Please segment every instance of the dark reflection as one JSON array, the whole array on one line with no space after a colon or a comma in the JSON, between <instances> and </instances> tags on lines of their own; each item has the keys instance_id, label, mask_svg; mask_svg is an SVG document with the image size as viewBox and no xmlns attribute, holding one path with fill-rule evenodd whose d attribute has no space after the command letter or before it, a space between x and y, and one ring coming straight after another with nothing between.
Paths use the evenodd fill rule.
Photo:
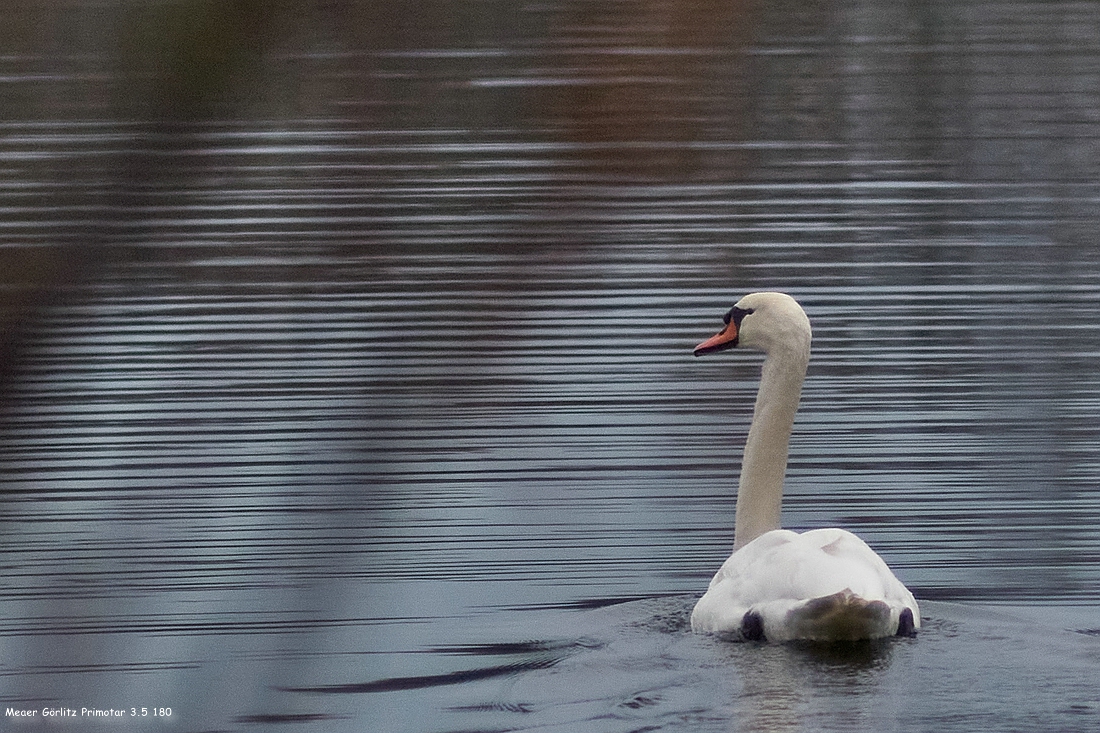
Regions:
<instances>
[{"instance_id":1,"label":"dark reflection","mask_svg":"<svg viewBox=\"0 0 1100 733\"><path fill-rule=\"evenodd\" d=\"M912 640L887 639L872 642L842 643L813 643L799 642L780 644L755 643L737 644L731 655L731 668L736 670L743 686L736 707L736 723L739 730L748 731L804 730L809 727L818 727L820 718L829 718L829 728L865 729L870 723L866 714L866 701L874 696L891 663L895 647ZM812 702L822 695L837 703L831 710Z\"/></svg>"},{"instance_id":2,"label":"dark reflection","mask_svg":"<svg viewBox=\"0 0 1100 733\"><path fill-rule=\"evenodd\" d=\"M254 725L285 724L292 724L322 722L347 719L339 716L321 713L287 713L283 714L258 714L238 716L235 721L239 723Z\"/></svg>"},{"instance_id":3,"label":"dark reflection","mask_svg":"<svg viewBox=\"0 0 1100 733\"><path fill-rule=\"evenodd\" d=\"M392 677L364 682L301 688L284 688L288 692L322 694L355 694L412 690L467 683L487 679L517 675L525 672L552 667L575 651L596 647L599 643L588 643L581 641L555 641L508 642L473 645L451 646L429 650L437 654L483 657L516 656L520 658L507 663L467 669L455 670L439 674Z\"/></svg>"},{"instance_id":4,"label":"dark reflection","mask_svg":"<svg viewBox=\"0 0 1100 733\"><path fill-rule=\"evenodd\" d=\"M411 690L466 683L491 678L515 675L547 666L553 662L541 660L537 662L518 663L454 671L443 674L390 678L366 682L303 688L284 688L286 692L325 694L352 694Z\"/></svg>"},{"instance_id":5,"label":"dark reflection","mask_svg":"<svg viewBox=\"0 0 1100 733\"><path fill-rule=\"evenodd\" d=\"M615 175L661 180L730 179L746 172L751 163L752 149L747 143L755 98L746 51L760 20L761 10L751 1L688 0L639 3L627 23L620 9L605 5L567 4L550 19L547 42L551 66L525 79L527 84L540 90L538 101L543 116L560 127L565 139L582 146L588 163ZM721 104L722 97L737 98L737 105Z\"/></svg>"},{"instance_id":6,"label":"dark reflection","mask_svg":"<svg viewBox=\"0 0 1100 733\"><path fill-rule=\"evenodd\" d=\"M807 662L826 673L841 674L861 674L874 671L888 664L894 645L906 642L895 639L885 639L869 641L836 643L792 642L791 646L804 656Z\"/></svg>"}]
</instances>

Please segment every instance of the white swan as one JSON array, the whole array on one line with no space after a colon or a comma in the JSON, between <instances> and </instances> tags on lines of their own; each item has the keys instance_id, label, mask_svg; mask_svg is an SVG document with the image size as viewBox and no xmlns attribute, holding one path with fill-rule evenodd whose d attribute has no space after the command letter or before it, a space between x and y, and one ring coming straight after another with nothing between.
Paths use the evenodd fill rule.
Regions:
<instances>
[{"instance_id":1,"label":"white swan","mask_svg":"<svg viewBox=\"0 0 1100 733\"><path fill-rule=\"evenodd\" d=\"M780 511L789 440L810 353L811 328L804 310L787 294L766 292L746 295L726 314L726 329L695 347L696 356L738 347L763 351L766 355L743 460L736 505L734 552L718 571L690 616L693 631L729 633L743 639L781 641L797 639L830 641L867 639L913 634L920 625L920 612L913 596L876 553L852 533L836 528L811 530L802 534L780 529Z\"/></svg>"}]
</instances>

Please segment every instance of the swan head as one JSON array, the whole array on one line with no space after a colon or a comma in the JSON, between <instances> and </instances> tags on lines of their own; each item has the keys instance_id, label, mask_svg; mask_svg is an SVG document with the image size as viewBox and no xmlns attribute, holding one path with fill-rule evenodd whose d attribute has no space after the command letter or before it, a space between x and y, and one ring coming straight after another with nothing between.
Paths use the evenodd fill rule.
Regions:
<instances>
[{"instance_id":1,"label":"swan head","mask_svg":"<svg viewBox=\"0 0 1100 733\"><path fill-rule=\"evenodd\" d=\"M812 333L808 317L794 298L783 293L773 292L760 292L747 295L737 302L724 317L725 328L714 336L699 344L693 352L696 357L737 347L770 353L774 351L789 350L808 353Z\"/></svg>"}]
</instances>

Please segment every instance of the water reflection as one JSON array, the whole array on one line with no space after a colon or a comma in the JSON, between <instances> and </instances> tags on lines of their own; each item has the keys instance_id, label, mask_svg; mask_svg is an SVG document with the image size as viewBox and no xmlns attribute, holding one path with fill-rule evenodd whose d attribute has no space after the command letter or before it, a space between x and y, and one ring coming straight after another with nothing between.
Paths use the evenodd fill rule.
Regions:
<instances>
[{"instance_id":1,"label":"water reflection","mask_svg":"<svg viewBox=\"0 0 1100 733\"><path fill-rule=\"evenodd\" d=\"M318 5L227 3L179 24L196 5L27 4L8 19L25 44L0 60L5 108L0 307L4 360L0 452L0 618L5 704L170 704L189 728L260 727L408 731L535 726L616 730L656 725L689 730L777 727L965 730L987 727L998 704L1050 725L1094 720L1092 635L1031 639L1029 626L998 627L941 611L920 637L847 661L796 648L724 648L686 633L667 608L659 624L585 611L619 599L699 593L730 548L736 466L755 387L755 363L698 363L689 351L740 293L772 287L794 292L814 319L816 346L794 440L785 522L795 528L841 524L863 535L922 599L1095 607L1098 581L1097 281L1093 6L1051 3L1026 14L984 3L946 5L677 3L611 6L493 3L440 6L337 2ZM130 43L139 75L113 65L101 49ZM910 700L911 678L936 694Z\"/></svg>"},{"instance_id":2,"label":"water reflection","mask_svg":"<svg viewBox=\"0 0 1100 733\"><path fill-rule=\"evenodd\" d=\"M729 650L730 664L744 683L733 706L736 713L736 729L743 731L790 731L820 728L822 718L828 720L828 726L840 729L873 729L874 721L868 718L864 700L878 693L881 679L888 669L896 646L908 642L904 640L890 639L856 644L795 643L782 645L752 644L750 649L736 648ZM839 701L835 709L824 709L815 702L822 697Z\"/></svg>"}]
</instances>

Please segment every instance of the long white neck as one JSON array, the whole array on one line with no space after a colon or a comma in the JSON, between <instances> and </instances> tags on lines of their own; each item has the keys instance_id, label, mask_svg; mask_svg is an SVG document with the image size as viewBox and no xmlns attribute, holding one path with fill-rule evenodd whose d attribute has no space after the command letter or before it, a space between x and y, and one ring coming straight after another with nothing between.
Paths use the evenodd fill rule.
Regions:
<instances>
[{"instance_id":1,"label":"long white neck","mask_svg":"<svg viewBox=\"0 0 1100 733\"><path fill-rule=\"evenodd\" d=\"M780 528L780 520L783 485L788 455L789 441L809 357L809 342L769 352L764 363L751 427L748 434L741 471L736 505L735 550L766 532Z\"/></svg>"}]
</instances>

